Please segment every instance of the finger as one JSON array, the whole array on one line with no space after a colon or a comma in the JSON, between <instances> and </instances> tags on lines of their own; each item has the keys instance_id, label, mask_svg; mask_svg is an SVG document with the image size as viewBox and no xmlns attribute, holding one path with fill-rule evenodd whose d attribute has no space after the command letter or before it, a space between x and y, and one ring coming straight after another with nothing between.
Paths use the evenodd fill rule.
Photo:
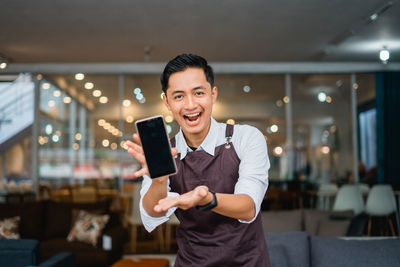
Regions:
<instances>
[{"instance_id":1,"label":"finger","mask_svg":"<svg viewBox=\"0 0 400 267\"><path fill-rule=\"evenodd\" d=\"M146 165L146 160L144 154L139 152L132 148L129 148L128 151L128 153L132 155L137 161L143 165Z\"/></svg>"},{"instance_id":2,"label":"finger","mask_svg":"<svg viewBox=\"0 0 400 267\"><path fill-rule=\"evenodd\" d=\"M157 203L159 204L155 205L154 210L157 212L164 212L168 210L173 207L177 206L178 202L178 197L168 197L163 199L162 199Z\"/></svg>"},{"instance_id":3,"label":"finger","mask_svg":"<svg viewBox=\"0 0 400 267\"><path fill-rule=\"evenodd\" d=\"M178 153L177 149L175 148L171 148L171 153L174 158Z\"/></svg>"},{"instance_id":4,"label":"finger","mask_svg":"<svg viewBox=\"0 0 400 267\"><path fill-rule=\"evenodd\" d=\"M147 168L143 168L139 170L134 173L133 176L137 178L142 176L144 175L148 175L148 173Z\"/></svg>"},{"instance_id":5,"label":"finger","mask_svg":"<svg viewBox=\"0 0 400 267\"><path fill-rule=\"evenodd\" d=\"M138 134L134 133L136 134L133 134L133 139L137 144L141 144L140 138Z\"/></svg>"}]
</instances>

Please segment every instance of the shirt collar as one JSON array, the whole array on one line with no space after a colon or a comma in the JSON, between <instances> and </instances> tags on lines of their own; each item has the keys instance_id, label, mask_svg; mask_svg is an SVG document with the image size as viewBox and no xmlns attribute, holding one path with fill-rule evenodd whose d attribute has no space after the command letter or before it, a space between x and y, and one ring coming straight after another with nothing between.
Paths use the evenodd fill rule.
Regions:
<instances>
[{"instance_id":1,"label":"shirt collar","mask_svg":"<svg viewBox=\"0 0 400 267\"><path fill-rule=\"evenodd\" d=\"M198 150L203 150L209 154L213 156L214 156L218 133L218 124L211 116L211 123L209 131L206 137L203 141ZM180 154L180 159L182 160L187 154L187 152L193 152L187 144L182 131L181 129L176 136L176 140L177 148Z\"/></svg>"}]
</instances>

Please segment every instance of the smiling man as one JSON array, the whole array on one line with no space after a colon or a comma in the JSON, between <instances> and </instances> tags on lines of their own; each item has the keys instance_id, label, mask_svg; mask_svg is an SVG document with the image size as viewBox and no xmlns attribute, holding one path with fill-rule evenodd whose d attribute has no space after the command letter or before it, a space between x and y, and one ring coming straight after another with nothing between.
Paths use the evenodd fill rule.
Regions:
<instances>
[{"instance_id":1,"label":"smiling man","mask_svg":"<svg viewBox=\"0 0 400 267\"><path fill-rule=\"evenodd\" d=\"M162 89L164 93L163 102L170 111L181 128L178 134L171 139L172 153L176 158L178 173L174 176L149 179L147 166L138 136L134 135L134 142L127 142L129 148L128 152L140 162L142 167L134 176L144 176L141 193L140 209L143 223L148 231L167 221L174 212L180 222L177 232L178 252L175 266L269 266L269 258L259 213L261 204L268 186L268 176L269 162L266 143L263 134L255 128L247 125L229 125L217 122L211 117L213 105L217 98L218 91L214 84L213 70L204 58L190 54L182 54L168 62L161 77Z\"/></svg>"}]
</instances>

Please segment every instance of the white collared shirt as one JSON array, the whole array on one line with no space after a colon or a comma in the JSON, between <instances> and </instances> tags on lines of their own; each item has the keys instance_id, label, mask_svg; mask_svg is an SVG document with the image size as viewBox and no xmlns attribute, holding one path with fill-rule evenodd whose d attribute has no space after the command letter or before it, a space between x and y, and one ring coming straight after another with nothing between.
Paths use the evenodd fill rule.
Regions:
<instances>
[{"instance_id":1,"label":"white collared shirt","mask_svg":"<svg viewBox=\"0 0 400 267\"><path fill-rule=\"evenodd\" d=\"M240 160L239 171L239 177L234 190L234 194L245 194L251 197L254 201L256 212L254 218L250 221L238 220L243 223L250 223L257 217L265 194L268 187L268 171L270 167L266 141L263 134L257 128L247 125L234 125L234 131L231 141ZM211 124L209 132L197 150L203 150L214 157L215 148L226 142L225 134L226 124L217 122L211 117ZM159 217L151 217L144 209L142 203L143 197L148 190L152 182L151 177L144 176L142 184L140 203L140 210L142 221L146 230L150 232L158 226L168 220L170 215L175 212L176 207L169 209L165 216ZM177 149L181 160L189 153L193 151L187 144L181 129L175 137ZM168 183L168 196L176 196L180 194L174 192L170 192L169 180Z\"/></svg>"}]
</instances>

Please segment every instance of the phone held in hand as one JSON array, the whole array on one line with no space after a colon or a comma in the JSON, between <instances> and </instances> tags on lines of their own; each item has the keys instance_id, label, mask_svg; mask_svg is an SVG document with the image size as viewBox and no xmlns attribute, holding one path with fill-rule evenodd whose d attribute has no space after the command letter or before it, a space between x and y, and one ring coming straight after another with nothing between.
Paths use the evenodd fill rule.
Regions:
<instances>
[{"instance_id":1,"label":"phone held in hand","mask_svg":"<svg viewBox=\"0 0 400 267\"><path fill-rule=\"evenodd\" d=\"M177 173L175 161L171 153L171 148L163 117L160 115L156 116L139 120L135 123L137 131L139 135L140 139L144 152L149 173L151 178L156 178L167 175L172 175Z\"/></svg>"}]
</instances>

